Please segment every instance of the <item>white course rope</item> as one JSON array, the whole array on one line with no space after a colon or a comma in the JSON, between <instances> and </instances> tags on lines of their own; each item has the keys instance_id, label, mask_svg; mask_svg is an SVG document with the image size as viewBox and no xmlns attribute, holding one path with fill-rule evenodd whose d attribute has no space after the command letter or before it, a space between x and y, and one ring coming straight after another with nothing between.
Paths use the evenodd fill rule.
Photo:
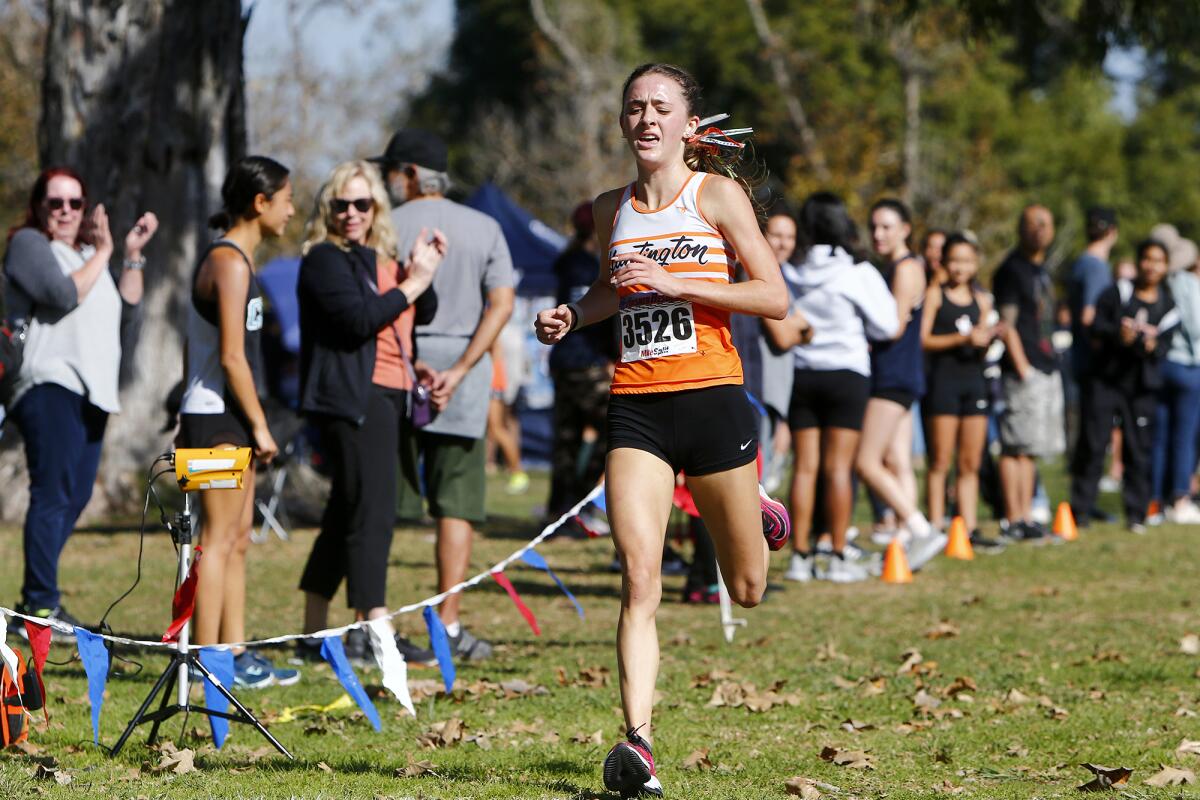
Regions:
<instances>
[{"instance_id":1,"label":"white course rope","mask_svg":"<svg viewBox=\"0 0 1200 800\"><path fill-rule=\"evenodd\" d=\"M552 535L564 524L580 513L581 509L605 491L602 483L556 520L548 525L535 537L522 547L488 569L460 583L441 593L390 612L384 618L388 619L421 610L426 607L439 605L449 596L460 593L487 580L493 572L501 571ZM339 637L350 630L367 628L369 621L363 620L346 625L310 633L282 635L264 639L204 646L216 649L226 649L284 643L301 639ZM75 628L63 622L27 615L0 605L0 614L46 626L65 634L74 635ZM99 633L80 628L109 642L128 646L170 649L178 649L178 642L147 641ZM200 649L200 645L191 645L191 649Z\"/></svg>"}]
</instances>

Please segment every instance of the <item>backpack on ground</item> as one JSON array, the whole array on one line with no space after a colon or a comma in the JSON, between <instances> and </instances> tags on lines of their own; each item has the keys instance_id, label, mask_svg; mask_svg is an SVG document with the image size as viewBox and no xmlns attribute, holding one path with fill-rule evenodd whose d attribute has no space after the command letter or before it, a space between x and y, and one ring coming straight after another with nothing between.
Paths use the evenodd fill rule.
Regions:
<instances>
[{"instance_id":1,"label":"backpack on ground","mask_svg":"<svg viewBox=\"0 0 1200 800\"><path fill-rule=\"evenodd\" d=\"M23 655L20 650L14 650L17 658L17 668L15 677L11 672L7 664L0 663L0 748L26 741L28 737L28 711L44 709L44 699L40 682L36 674L30 673Z\"/></svg>"}]
</instances>

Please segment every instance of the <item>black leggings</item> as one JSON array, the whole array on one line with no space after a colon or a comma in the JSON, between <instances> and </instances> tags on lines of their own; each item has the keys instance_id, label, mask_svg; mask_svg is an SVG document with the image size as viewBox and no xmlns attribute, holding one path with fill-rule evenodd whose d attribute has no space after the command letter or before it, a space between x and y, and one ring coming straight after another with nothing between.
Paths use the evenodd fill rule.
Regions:
<instances>
[{"instance_id":1,"label":"black leggings","mask_svg":"<svg viewBox=\"0 0 1200 800\"><path fill-rule=\"evenodd\" d=\"M386 605L386 582L388 557L394 529L400 419L405 409L403 392L372 386L364 423L360 427L347 420L328 417L320 420L322 448L332 479L331 493L322 520L320 533L315 541L300 582L300 589L331 600L344 577L347 581L348 607L364 611Z\"/></svg>"}]
</instances>

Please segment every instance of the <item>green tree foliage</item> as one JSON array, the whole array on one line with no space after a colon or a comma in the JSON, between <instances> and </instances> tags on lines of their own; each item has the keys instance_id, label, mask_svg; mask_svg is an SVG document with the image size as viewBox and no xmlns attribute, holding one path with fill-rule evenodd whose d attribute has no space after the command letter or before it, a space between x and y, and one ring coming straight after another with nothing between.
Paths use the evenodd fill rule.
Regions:
<instances>
[{"instance_id":1,"label":"green tree foliage","mask_svg":"<svg viewBox=\"0 0 1200 800\"><path fill-rule=\"evenodd\" d=\"M604 5L634 41L625 45L627 70L644 60L671 61L692 70L706 90L704 113L730 112L736 124L755 126L755 155L769 168L769 187L794 205L819 187L842 192L861 221L868 205L883 194L907 197L923 225L972 228L980 234L990 266L1013 244L1016 215L1027 202L1045 202L1060 220L1056 260L1070 258L1082 245L1082 211L1091 204L1112 204L1123 214L1127 243L1160 220L1200 236L1200 196L1197 116L1200 94L1189 81L1197 63L1184 36L1195 10L1182 19L1179 4L1138 0L833 0L822 4L766 0L762 3L790 74L790 88L776 84L746 1L695 3L688 0L608 0ZM460 154L482 145L468 133L479 124L478 108L506 108L533 121L570 91L555 44L540 33L526 5L495 0L463 0L450 68L415 105L414 118L456 121L442 127ZM1136 118L1128 122L1112 109L1113 86L1102 70L1103 55L1115 46L1144 46L1149 67ZM787 90L801 103L833 180L818 180L786 108ZM507 185L530 209L556 220L575 197L556 197L552 183ZM464 179L472 182L504 173L494 164L473 157ZM550 12L560 15L583 0L545 0ZM612 96L605 119L615 137L619 98ZM628 179L632 168L626 160L611 185Z\"/></svg>"}]
</instances>

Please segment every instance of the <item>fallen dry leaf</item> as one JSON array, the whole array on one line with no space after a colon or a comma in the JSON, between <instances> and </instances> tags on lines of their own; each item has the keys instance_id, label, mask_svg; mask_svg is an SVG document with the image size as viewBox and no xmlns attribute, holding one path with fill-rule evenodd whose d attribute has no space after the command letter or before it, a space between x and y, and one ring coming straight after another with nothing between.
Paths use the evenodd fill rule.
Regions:
<instances>
[{"instance_id":1,"label":"fallen dry leaf","mask_svg":"<svg viewBox=\"0 0 1200 800\"><path fill-rule=\"evenodd\" d=\"M839 726L846 731L854 733L866 730L874 730L875 726L874 725L850 718L848 718Z\"/></svg>"},{"instance_id":2,"label":"fallen dry leaf","mask_svg":"<svg viewBox=\"0 0 1200 800\"><path fill-rule=\"evenodd\" d=\"M1023 758L1028 756L1030 752L1028 748L1017 742L1016 744L1010 745L1006 752L1006 756Z\"/></svg>"},{"instance_id":3,"label":"fallen dry leaf","mask_svg":"<svg viewBox=\"0 0 1200 800\"><path fill-rule=\"evenodd\" d=\"M1200 755L1200 741L1182 739L1175 752L1186 754Z\"/></svg>"},{"instance_id":4,"label":"fallen dry leaf","mask_svg":"<svg viewBox=\"0 0 1200 800\"><path fill-rule=\"evenodd\" d=\"M691 636L686 631L679 631L670 641L671 644L677 646L686 646L691 645L693 641Z\"/></svg>"},{"instance_id":5,"label":"fallen dry leaf","mask_svg":"<svg viewBox=\"0 0 1200 800\"><path fill-rule=\"evenodd\" d=\"M1174 786L1195 783L1196 777L1193 771L1185 769L1181 769L1160 765L1160 771L1143 782L1154 787Z\"/></svg>"},{"instance_id":6,"label":"fallen dry leaf","mask_svg":"<svg viewBox=\"0 0 1200 800\"><path fill-rule=\"evenodd\" d=\"M1087 763L1080 765L1096 776L1087 783L1076 787L1082 791L1103 791L1110 790L1113 786L1124 784L1128 781L1132 773L1132 769L1123 767L1108 767Z\"/></svg>"},{"instance_id":7,"label":"fallen dry leaf","mask_svg":"<svg viewBox=\"0 0 1200 800\"><path fill-rule=\"evenodd\" d=\"M329 773L333 773L334 771L325 761L321 761L316 764L318 769L324 772Z\"/></svg>"},{"instance_id":8,"label":"fallen dry leaf","mask_svg":"<svg viewBox=\"0 0 1200 800\"><path fill-rule=\"evenodd\" d=\"M598 728L596 731L590 734L580 732L571 737L571 741L577 744L588 744L599 745L603 743L603 732Z\"/></svg>"},{"instance_id":9,"label":"fallen dry leaf","mask_svg":"<svg viewBox=\"0 0 1200 800\"><path fill-rule=\"evenodd\" d=\"M166 747L171 744L167 741L160 750L162 757L159 763L153 767L151 771L159 774L169 772L176 774L184 774L195 771L194 759L195 755L194 751L187 748L176 750L174 746Z\"/></svg>"},{"instance_id":10,"label":"fallen dry leaf","mask_svg":"<svg viewBox=\"0 0 1200 800\"><path fill-rule=\"evenodd\" d=\"M819 800L823 796L812 780L798 776L785 781L785 790L788 795L800 797L803 800Z\"/></svg>"},{"instance_id":11,"label":"fallen dry leaf","mask_svg":"<svg viewBox=\"0 0 1200 800\"><path fill-rule=\"evenodd\" d=\"M933 640L952 638L957 637L961 631L958 628L947 620L943 620L923 634L925 638Z\"/></svg>"},{"instance_id":12,"label":"fallen dry leaf","mask_svg":"<svg viewBox=\"0 0 1200 800\"><path fill-rule=\"evenodd\" d=\"M917 710L922 713L928 713L941 706L941 700L937 698L924 689L920 689L913 698L913 703Z\"/></svg>"},{"instance_id":13,"label":"fallen dry leaf","mask_svg":"<svg viewBox=\"0 0 1200 800\"><path fill-rule=\"evenodd\" d=\"M874 756L864 750L846 750L829 746L825 746L819 755L823 760L831 762L837 765L857 769L875 769Z\"/></svg>"},{"instance_id":14,"label":"fallen dry leaf","mask_svg":"<svg viewBox=\"0 0 1200 800\"><path fill-rule=\"evenodd\" d=\"M1179 717L1194 717L1198 716L1196 712L1192 710L1185 707L1181 706L1174 712L1174 716Z\"/></svg>"},{"instance_id":15,"label":"fallen dry leaf","mask_svg":"<svg viewBox=\"0 0 1200 800\"><path fill-rule=\"evenodd\" d=\"M944 694L949 697L954 697L964 692L971 692L973 693L978 691L978 687L974 680L966 676L959 676L944 690Z\"/></svg>"},{"instance_id":16,"label":"fallen dry leaf","mask_svg":"<svg viewBox=\"0 0 1200 800\"><path fill-rule=\"evenodd\" d=\"M682 768L686 770L696 770L703 771L712 769L713 765L708 756L708 749L697 749L687 756L683 761Z\"/></svg>"},{"instance_id":17,"label":"fallen dry leaf","mask_svg":"<svg viewBox=\"0 0 1200 800\"><path fill-rule=\"evenodd\" d=\"M1060 591L1057 587L1047 586L1039 586L1034 588L1030 591L1030 595L1044 597L1054 597L1059 595Z\"/></svg>"},{"instance_id":18,"label":"fallen dry leaf","mask_svg":"<svg viewBox=\"0 0 1200 800\"><path fill-rule=\"evenodd\" d=\"M943 794L958 794L965 791L965 787L953 784L950 780L944 779L941 784L936 785L932 788L936 791Z\"/></svg>"},{"instance_id":19,"label":"fallen dry leaf","mask_svg":"<svg viewBox=\"0 0 1200 800\"><path fill-rule=\"evenodd\" d=\"M1193 634L1188 634L1181 638L1179 645L1180 652L1187 655L1200 655L1200 636Z\"/></svg>"},{"instance_id":20,"label":"fallen dry leaf","mask_svg":"<svg viewBox=\"0 0 1200 800\"><path fill-rule=\"evenodd\" d=\"M919 651L914 648L905 651L901 656L902 663L897 669L897 675L911 674L914 668L923 661L923 656Z\"/></svg>"},{"instance_id":21,"label":"fallen dry leaf","mask_svg":"<svg viewBox=\"0 0 1200 800\"><path fill-rule=\"evenodd\" d=\"M838 651L835 644L832 640L827 640L825 643L819 646L816 655L816 661L821 662L836 660L846 660L849 658Z\"/></svg>"},{"instance_id":22,"label":"fallen dry leaf","mask_svg":"<svg viewBox=\"0 0 1200 800\"><path fill-rule=\"evenodd\" d=\"M448 720L435 723L417 739L423 748L434 749L441 747L451 746L460 742L465 738L466 727L460 718L455 717Z\"/></svg>"},{"instance_id":23,"label":"fallen dry leaf","mask_svg":"<svg viewBox=\"0 0 1200 800\"><path fill-rule=\"evenodd\" d=\"M66 772L55 767L42 764L38 764L34 769L33 776L42 780L53 780L56 784L65 786L71 784L73 780L72 776Z\"/></svg>"},{"instance_id":24,"label":"fallen dry leaf","mask_svg":"<svg viewBox=\"0 0 1200 800\"><path fill-rule=\"evenodd\" d=\"M407 767L398 768L395 773L396 777L409 778L427 775L438 777L435 766L432 762L425 760L419 761L415 761L410 757Z\"/></svg>"},{"instance_id":25,"label":"fallen dry leaf","mask_svg":"<svg viewBox=\"0 0 1200 800\"><path fill-rule=\"evenodd\" d=\"M1004 701L1013 705L1022 705L1031 702L1032 698L1019 690L1014 688L1009 691L1005 696Z\"/></svg>"},{"instance_id":26,"label":"fallen dry leaf","mask_svg":"<svg viewBox=\"0 0 1200 800\"><path fill-rule=\"evenodd\" d=\"M546 744L557 744L560 740L560 736L556 731L550 730L545 733L541 741Z\"/></svg>"}]
</instances>

